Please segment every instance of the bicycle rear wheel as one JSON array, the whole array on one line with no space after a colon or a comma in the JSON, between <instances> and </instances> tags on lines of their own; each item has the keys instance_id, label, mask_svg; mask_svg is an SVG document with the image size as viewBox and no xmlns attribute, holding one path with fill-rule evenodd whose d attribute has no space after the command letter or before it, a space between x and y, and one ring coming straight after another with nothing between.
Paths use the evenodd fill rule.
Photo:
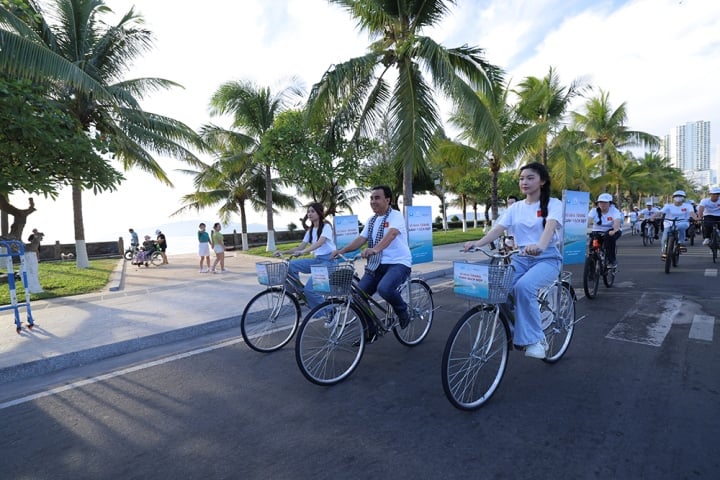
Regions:
<instances>
[{"instance_id":1,"label":"bicycle rear wheel","mask_svg":"<svg viewBox=\"0 0 720 480\"><path fill-rule=\"evenodd\" d=\"M348 377L358 365L363 354L365 345L364 327L361 314L355 305L350 305L348 309L345 302L337 299L320 304L306 316L299 330L295 345L296 361L303 375L310 381L316 384L326 386L336 384Z\"/></svg>"},{"instance_id":2,"label":"bicycle rear wheel","mask_svg":"<svg viewBox=\"0 0 720 480\"><path fill-rule=\"evenodd\" d=\"M249 301L242 314L240 324L242 337L247 345L254 350L263 353L271 352L279 349L289 342L297 329L299 322L301 310L297 299L292 295L279 287L272 287L258 294Z\"/></svg>"},{"instance_id":3,"label":"bicycle rear wheel","mask_svg":"<svg viewBox=\"0 0 720 480\"><path fill-rule=\"evenodd\" d=\"M675 245L675 238L669 234L667 238L667 241L665 249L665 261L664 270L666 274L670 274L670 268L673 260Z\"/></svg>"},{"instance_id":4,"label":"bicycle rear wheel","mask_svg":"<svg viewBox=\"0 0 720 480\"><path fill-rule=\"evenodd\" d=\"M500 384L507 366L510 334L507 320L501 310L489 305L478 305L466 312L454 327L447 341L443 354L441 375L444 391L449 401L457 408L463 410L473 410L478 408L490 399Z\"/></svg>"},{"instance_id":5,"label":"bicycle rear wheel","mask_svg":"<svg viewBox=\"0 0 720 480\"><path fill-rule=\"evenodd\" d=\"M568 282L555 283L541 294L540 300L541 322L548 346L547 354L544 361L548 363L555 363L564 355L570 344L574 332L575 318L575 296ZM558 288L560 288L560 293L558 299Z\"/></svg>"},{"instance_id":6,"label":"bicycle rear wheel","mask_svg":"<svg viewBox=\"0 0 720 480\"><path fill-rule=\"evenodd\" d=\"M431 327L434 313L434 303L431 289L424 281L417 279L413 279L407 284L403 285L401 292L403 298L409 305L410 322L404 330L399 325L393 328L393 333L401 344L408 346L415 346L422 342L428 334Z\"/></svg>"},{"instance_id":7,"label":"bicycle rear wheel","mask_svg":"<svg viewBox=\"0 0 720 480\"><path fill-rule=\"evenodd\" d=\"M600 280L600 275L597 258L593 256L586 257L583 276L583 286L586 297L592 299L596 297Z\"/></svg>"}]
</instances>

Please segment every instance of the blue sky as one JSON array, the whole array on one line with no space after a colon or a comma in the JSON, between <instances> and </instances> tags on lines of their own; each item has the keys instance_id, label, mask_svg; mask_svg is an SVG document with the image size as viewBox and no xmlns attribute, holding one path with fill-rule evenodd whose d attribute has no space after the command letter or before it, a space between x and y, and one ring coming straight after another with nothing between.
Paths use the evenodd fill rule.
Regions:
<instances>
[{"instance_id":1,"label":"blue sky","mask_svg":"<svg viewBox=\"0 0 720 480\"><path fill-rule=\"evenodd\" d=\"M483 48L489 61L504 68L515 84L528 75L543 77L552 65L566 84L580 78L608 92L614 108L626 102L629 128L659 135L667 135L674 126L703 119L713 122L712 159L717 161L720 130L720 2L713 0L636 0L632 1L512 0L458 1L440 26L425 33L449 48L465 44ZM223 123L222 119L208 117L208 99L221 83L234 79L250 80L278 91L295 75L309 89L330 65L363 54L369 42L343 10L322 0L155 0L149 1L105 0L118 15L133 7L145 17L146 27L156 34L155 49L137 62L128 77L166 77L186 87L154 95L142 103L147 110L176 118L196 129L206 122ZM119 192L97 196L84 194L86 240L107 240L127 235L129 225L142 232L179 220L217 221L213 211L169 217L181 204L180 197L192 190L191 178L174 171L183 166L166 158L160 161L176 185L172 190L138 172L129 172ZM37 212L30 216L28 227L44 229L48 241L72 242L73 236L70 192L64 192L57 201L36 197ZM276 217L276 228L297 220L298 212L289 212ZM433 206L433 217L437 215L438 201L432 198L419 199L414 203ZM264 214L257 211L249 221L264 224ZM12 196L18 207L26 206L26 196ZM356 211L362 216L369 214L369 207L360 204ZM156 207L147 209L149 195Z\"/></svg>"}]
</instances>

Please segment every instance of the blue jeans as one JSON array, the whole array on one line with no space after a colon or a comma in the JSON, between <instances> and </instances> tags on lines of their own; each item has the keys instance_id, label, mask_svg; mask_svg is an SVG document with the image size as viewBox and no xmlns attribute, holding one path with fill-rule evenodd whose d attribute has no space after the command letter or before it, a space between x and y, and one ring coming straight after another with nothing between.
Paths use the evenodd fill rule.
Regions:
<instances>
[{"instance_id":1,"label":"blue jeans","mask_svg":"<svg viewBox=\"0 0 720 480\"><path fill-rule=\"evenodd\" d=\"M381 264L374 272L366 271L360 281L359 286L364 292L371 296L376 292L386 301L391 305L396 315L400 316L407 312L407 303L403 300L398 288L408 279L411 271L410 267L400 264ZM376 332L376 328L372 321L368 323L368 333L371 335Z\"/></svg>"},{"instance_id":2,"label":"blue jeans","mask_svg":"<svg viewBox=\"0 0 720 480\"><path fill-rule=\"evenodd\" d=\"M539 290L551 284L558 277L562 263L558 248L550 247L537 256L515 255L512 260L515 270L515 274L513 282L513 293L515 300L515 323L513 341L515 345L524 346L539 342L545 337L541 325L540 309L537 296Z\"/></svg>"},{"instance_id":3,"label":"blue jeans","mask_svg":"<svg viewBox=\"0 0 720 480\"><path fill-rule=\"evenodd\" d=\"M325 255L319 255L312 259L311 258L303 259L295 259L290 261L288 273L300 281L299 273L310 274L312 265L335 264L335 260L331 260L329 254ZM304 287L304 292L308 305L311 309L321 304L324 300L323 296L314 291L312 283L312 278L309 278Z\"/></svg>"},{"instance_id":4,"label":"blue jeans","mask_svg":"<svg viewBox=\"0 0 720 480\"><path fill-rule=\"evenodd\" d=\"M680 244L684 244L686 240L686 232L689 227L689 221L684 220L675 222L675 228L677 228L679 233L678 240ZM664 253L664 249L667 239L668 234L672 227L664 229L662 236L661 247L661 253Z\"/></svg>"}]
</instances>

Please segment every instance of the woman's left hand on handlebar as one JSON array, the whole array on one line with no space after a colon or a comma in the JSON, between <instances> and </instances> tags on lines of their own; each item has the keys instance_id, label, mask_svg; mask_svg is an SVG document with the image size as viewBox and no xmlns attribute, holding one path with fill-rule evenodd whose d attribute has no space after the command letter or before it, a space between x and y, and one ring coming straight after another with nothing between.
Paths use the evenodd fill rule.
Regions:
<instances>
[{"instance_id":1,"label":"woman's left hand on handlebar","mask_svg":"<svg viewBox=\"0 0 720 480\"><path fill-rule=\"evenodd\" d=\"M532 244L531 245L527 245L523 250L523 252L527 255L536 256L542 253L544 249L540 248L538 245Z\"/></svg>"}]
</instances>

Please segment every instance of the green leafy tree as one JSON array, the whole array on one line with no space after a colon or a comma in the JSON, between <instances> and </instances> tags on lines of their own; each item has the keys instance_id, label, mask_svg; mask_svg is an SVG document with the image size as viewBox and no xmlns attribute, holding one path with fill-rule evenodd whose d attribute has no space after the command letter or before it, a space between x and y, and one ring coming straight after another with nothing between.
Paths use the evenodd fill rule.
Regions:
<instances>
[{"instance_id":1,"label":"green leafy tree","mask_svg":"<svg viewBox=\"0 0 720 480\"><path fill-rule=\"evenodd\" d=\"M427 172L426 157L432 146L435 132L440 128L441 121L433 87L459 103L475 106L473 113L482 119L484 108L478 101L471 84L483 89L489 86L488 78L495 70L482 56L482 50L466 46L447 48L421 34L423 30L437 25L455 1L392 2L383 0L328 0L333 4L341 6L356 20L360 30L367 32L373 42L365 55L332 66L312 89L308 104L311 119L328 117L330 112L342 111L349 124L355 124L354 138L358 138L362 133L371 132L387 112L393 148L392 160L402 167L404 206L412 206L413 176L414 172ZM427 176L432 186L432 177Z\"/></svg>"},{"instance_id":2,"label":"green leafy tree","mask_svg":"<svg viewBox=\"0 0 720 480\"><path fill-rule=\"evenodd\" d=\"M102 0L55 0L52 18L56 21L51 24L34 2L28 2L33 11L33 25L28 25L48 50L76 65L111 95L112 101L74 87L72 83L57 82L49 92L52 97L64 105L68 112L79 121L82 130L104 144L108 152L122 164L125 169L138 168L149 173L162 182L171 185L167 175L153 156L153 152L195 164L202 163L188 148L201 145L199 137L192 129L173 119L143 110L139 102L143 95L156 90L180 86L168 80L156 78L122 79L132 61L152 46L152 33L142 27L142 19L132 8L114 26L104 23L101 16L112 12ZM85 268L89 266L88 262L82 213L82 192L87 186L79 179L74 179L72 186L73 213L78 267ZM28 58L25 70L31 70L32 59Z\"/></svg>"}]
</instances>

